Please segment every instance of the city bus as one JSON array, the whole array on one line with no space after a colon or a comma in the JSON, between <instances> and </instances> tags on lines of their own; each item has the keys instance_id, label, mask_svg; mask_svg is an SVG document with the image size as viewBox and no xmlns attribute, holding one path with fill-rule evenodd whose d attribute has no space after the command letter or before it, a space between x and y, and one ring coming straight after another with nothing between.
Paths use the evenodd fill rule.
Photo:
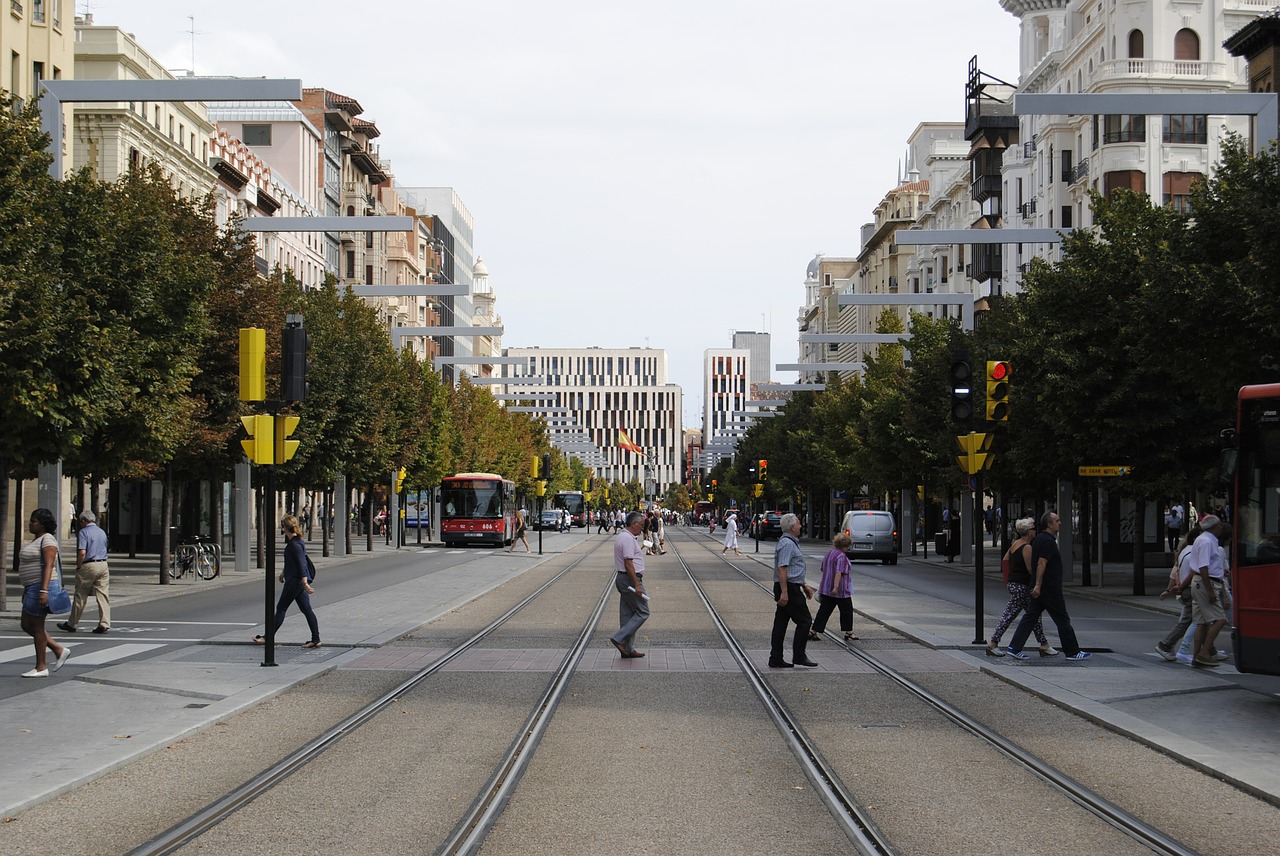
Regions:
<instances>
[{"instance_id":1,"label":"city bus","mask_svg":"<svg viewBox=\"0 0 1280 856\"><path fill-rule=\"evenodd\" d=\"M1233 639L1236 666L1239 671L1280 676L1280 384L1245 386L1239 391L1235 447L1224 454L1224 472L1234 471L1233 525L1234 539L1231 560Z\"/></svg>"},{"instance_id":2,"label":"city bus","mask_svg":"<svg viewBox=\"0 0 1280 856\"><path fill-rule=\"evenodd\" d=\"M587 511L583 491L560 491L554 494L551 507L568 511L573 527L585 527L587 523Z\"/></svg>"},{"instance_id":3,"label":"city bus","mask_svg":"<svg viewBox=\"0 0 1280 856\"><path fill-rule=\"evenodd\" d=\"M458 546L470 543L488 544L501 547L512 543L516 529L515 483L499 475L488 473L460 473L442 480L440 491L440 537L446 546Z\"/></svg>"}]
</instances>

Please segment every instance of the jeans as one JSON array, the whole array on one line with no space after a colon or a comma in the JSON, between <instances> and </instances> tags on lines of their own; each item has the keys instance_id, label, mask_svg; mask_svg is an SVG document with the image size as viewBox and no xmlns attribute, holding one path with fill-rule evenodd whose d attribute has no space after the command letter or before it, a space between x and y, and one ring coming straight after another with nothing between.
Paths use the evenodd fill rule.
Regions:
<instances>
[{"instance_id":1,"label":"jeans","mask_svg":"<svg viewBox=\"0 0 1280 856\"><path fill-rule=\"evenodd\" d=\"M1159 647L1164 650L1171 650L1185 635L1192 624L1192 593L1189 585L1181 590L1179 597L1181 605L1181 611L1178 619L1172 630L1160 641Z\"/></svg>"},{"instance_id":2,"label":"jeans","mask_svg":"<svg viewBox=\"0 0 1280 856\"><path fill-rule=\"evenodd\" d=\"M311 632L311 642L320 642L318 627L318 621L312 608L308 594L300 581L285 581L278 602L275 615L275 628L277 632L282 625L289 605L296 601L300 610L306 619Z\"/></svg>"}]
</instances>

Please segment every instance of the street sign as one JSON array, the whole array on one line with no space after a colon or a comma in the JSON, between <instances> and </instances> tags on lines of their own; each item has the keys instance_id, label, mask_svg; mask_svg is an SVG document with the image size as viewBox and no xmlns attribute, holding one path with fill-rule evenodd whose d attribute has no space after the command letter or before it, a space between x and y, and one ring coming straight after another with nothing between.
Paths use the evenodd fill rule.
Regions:
<instances>
[{"instance_id":1,"label":"street sign","mask_svg":"<svg viewBox=\"0 0 1280 856\"><path fill-rule=\"evenodd\" d=\"M1078 469L1078 475L1086 477L1119 477L1131 475L1134 467L1128 466L1080 466Z\"/></svg>"},{"instance_id":2,"label":"street sign","mask_svg":"<svg viewBox=\"0 0 1280 856\"><path fill-rule=\"evenodd\" d=\"M994 457L989 451L994 435L985 433L972 433L963 435L957 435L957 442L963 454L956 457L964 471L971 476L990 467Z\"/></svg>"}]
</instances>

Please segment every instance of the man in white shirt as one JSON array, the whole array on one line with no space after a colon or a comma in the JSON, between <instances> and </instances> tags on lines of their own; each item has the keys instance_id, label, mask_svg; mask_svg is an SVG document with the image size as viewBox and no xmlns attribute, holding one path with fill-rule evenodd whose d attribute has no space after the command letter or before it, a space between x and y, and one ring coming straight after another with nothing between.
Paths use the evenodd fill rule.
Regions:
<instances>
[{"instance_id":1,"label":"man in white shirt","mask_svg":"<svg viewBox=\"0 0 1280 856\"><path fill-rule=\"evenodd\" d=\"M633 510L626 518L624 527L617 536L614 549L615 569L615 585L620 594L619 612L620 628L609 640L624 659L645 657L644 653L634 649L634 639L640 628L651 615L643 582L645 568L644 553L638 540L644 520L644 514Z\"/></svg>"},{"instance_id":2,"label":"man in white shirt","mask_svg":"<svg viewBox=\"0 0 1280 856\"><path fill-rule=\"evenodd\" d=\"M1197 625L1193 647L1193 666L1214 667L1220 665L1216 659L1216 636L1226 623L1225 602L1226 598L1225 569L1222 553L1219 547L1219 536L1224 526L1216 515L1206 515L1200 522L1202 533L1194 542L1189 560L1194 577L1191 584L1193 593L1193 621Z\"/></svg>"}]
</instances>

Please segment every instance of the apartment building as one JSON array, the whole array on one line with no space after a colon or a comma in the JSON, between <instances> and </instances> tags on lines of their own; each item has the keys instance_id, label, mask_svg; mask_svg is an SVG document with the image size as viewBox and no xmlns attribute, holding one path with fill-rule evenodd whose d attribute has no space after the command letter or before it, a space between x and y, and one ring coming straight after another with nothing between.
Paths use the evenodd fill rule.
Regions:
<instances>
[{"instance_id":1,"label":"apartment building","mask_svg":"<svg viewBox=\"0 0 1280 856\"><path fill-rule=\"evenodd\" d=\"M750 396L750 371L751 351L740 348L708 349L704 352L703 422L702 429L705 451L729 457L745 429L742 424L743 414L756 408L746 406Z\"/></svg>"},{"instance_id":2,"label":"apartment building","mask_svg":"<svg viewBox=\"0 0 1280 856\"><path fill-rule=\"evenodd\" d=\"M243 149L261 164L268 199L277 205L262 215L286 217L322 217L321 161L323 141L321 133L291 101L275 102L222 102L209 105L208 116L216 125L212 165L224 184L234 190L239 183L238 195L218 201L219 223L234 210L234 204L257 205L257 194L235 171L242 161L228 157L227 153ZM277 268L292 272L305 290L321 286L327 273L325 233L308 232L258 234L258 257L260 270L266 274Z\"/></svg>"},{"instance_id":3,"label":"apartment building","mask_svg":"<svg viewBox=\"0 0 1280 856\"><path fill-rule=\"evenodd\" d=\"M665 350L643 348L609 349L592 347L580 349L506 348L505 356L521 358L520 365L508 366L509 377L542 377L544 384L511 386L508 392L545 398L547 408L564 408L571 421L561 428L550 419L553 443L563 434L581 431L603 454L607 463L596 468L596 475L608 481L650 481L658 493L682 478L682 392L679 386L668 383L668 356ZM642 455L619 447L619 431L623 431L643 451Z\"/></svg>"},{"instance_id":4,"label":"apartment building","mask_svg":"<svg viewBox=\"0 0 1280 856\"><path fill-rule=\"evenodd\" d=\"M750 356L748 370L749 391L754 396L754 392L759 385L769 383L772 378L772 369L771 338L769 333L749 331L735 331L732 336L732 348L749 350Z\"/></svg>"},{"instance_id":5,"label":"apartment building","mask_svg":"<svg viewBox=\"0 0 1280 856\"><path fill-rule=\"evenodd\" d=\"M75 19L65 16L74 13L70 0L28 0L24 3L12 3L8 15L0 15L0 56L6 59L0 66L0 89L15 96L17 109L21 110L41 95L41 81L75 77L74 64ZM70 105L64 105L64 125L71 121ZM70 162L64 147L64 164Z\"/></svg>"},{"instance_id":6,"label":"apartment building","mask_svg":"<svg viewBox=\"0 0 1280 856\"><path fill-rule=\"evenodd\" d=\"M119 102L70 104L72 115L71 151L72 169L88 167L100 181L113 181L130 170L157 165L179 194L187 198L202 198L218 181L209 162L209 149L213 128L204 102L157 102L123 101ZM80 80L171 80L175 77L120 27L95 25L91 15L75 20L74 78Z\"/></svg>"},{"instance_id":7,"label":"apartment building","mask_svg":"<svg viewBox=\"0 0 1280 856\"><path fill-rule=\"evenodd\" d=\"M800 333L825 334L856 334L860 307L838 305L838 294L851 293L860 266L857 258L828 256L817 254L807 267L805 279L805 303L800 309L797 321ZM803 364L861 361L861 347L850 343L819 343L799 341L799 361ZM820 368L801 371L798 379L803 383L815 383L825 380L825 373ZM760 399L766 395L758 390L752 394L754 399Z\"/></svg>"},{"instance_id":8,"label":"apartment building","mask_svg":"<svg viewBox=\"0 0 1280 856\"><path fill-rule=\"evenodd\" d=\"M1275 4L1270 0L1205 0L1193 3L1124 0L1000 0L1001 6L1020 19L1020 68L1016 93L1205 93L1247 92L1246 61L1231 54L1222 44ZM1089 192L1109 195L1120 189L1146 193L1155 204L1185 209L1193 183L1211 172L1227 133L1249 134L1248 118L1216 115L1135 115L1011 116L1007 147L1000 150L999 191L1011 215L1004 220L1004 228L1070 228L1090 226ZM1014 244L973 276L981 283L993 278L1016 284L1033 256L1058 259L1057 245ZM989 180L993 169L976 169Z\"/></svg>"}]
</instances>

